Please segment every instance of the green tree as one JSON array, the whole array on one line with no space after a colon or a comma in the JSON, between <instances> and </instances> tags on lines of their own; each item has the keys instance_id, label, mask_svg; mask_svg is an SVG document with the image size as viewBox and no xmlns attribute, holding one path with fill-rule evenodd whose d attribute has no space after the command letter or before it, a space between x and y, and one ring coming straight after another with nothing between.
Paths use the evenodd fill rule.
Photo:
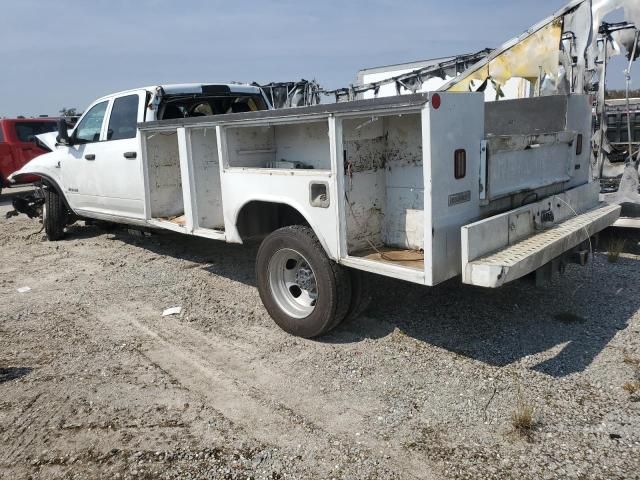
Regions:
<instances>
[{"instance_id":1,"label":"green tree","mask_svg":"<svg viewBox=\"0 0 640 480\"><path fill-rule=\"evenodd\" d=\"M59 112L62 117L75 117L80 115L82 114L78 113L76 108L68 108L64 107L66 108L62 108Z\"/></svg>"}]
</instances>

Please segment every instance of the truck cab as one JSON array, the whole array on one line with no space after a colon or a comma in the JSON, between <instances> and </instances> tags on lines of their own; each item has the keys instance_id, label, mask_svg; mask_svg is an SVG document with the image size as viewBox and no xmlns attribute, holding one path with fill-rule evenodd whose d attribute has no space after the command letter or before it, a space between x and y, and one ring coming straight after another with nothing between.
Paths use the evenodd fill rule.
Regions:
<instances>
[{"instance_id":1,"label":"truck cab","mask_svg":"<svg viewBox=\"0 0 640 480\"><path fill-rule=\"evenodd\" d=\"M144 224L144 189L142 175L140 144L137 124L156 120L190 118L269 109L269 104L258 87L238 84L182 84L139 88L116 93L98 99L90 105L72 130L68 132L66 126L62 125L57 133L44 134L40 140L51 150L12 175L11 180L17 183L29 175L37 175L64 200L69 211L79 216L135 224Z\"/></svg>"},{"instance_id":2,"label":"truck cab","mask_svg":"<svg viewBox=\"0 0 640 480\"><path fill-rule=\"evenodd\" d=\"M34 158L47 152L37 144L36 137L38 135L57 130L57 118L6 118L0 120L0 191L5 187L9 186L8 178L11 173L21 168ZM38 176L22 176L20 183L30 183L38 180Z\"/></svg>"}]
</instances>

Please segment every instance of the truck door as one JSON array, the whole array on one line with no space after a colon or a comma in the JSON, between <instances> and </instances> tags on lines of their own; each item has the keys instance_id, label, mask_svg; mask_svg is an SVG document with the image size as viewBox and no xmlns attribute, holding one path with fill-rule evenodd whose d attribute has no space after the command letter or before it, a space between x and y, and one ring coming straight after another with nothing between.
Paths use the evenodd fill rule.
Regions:
<instances>
[{"instance_id":1,"label":"truck door","mask_svg":"<svg viewBox=\"0 0 640 480\"><path fill-rule=\"evenodd\" d=\"M137 122L144 120L144 111L145 93L142 91L105 100L92 106L79 122L72 136L73 145L69 147L69 154L62 164L65 191L72 207L85 213L90 217L92 212L101 215L139 219L144 218L143 186L137 129Z\"/></svg>"},{"instance_id":2,"label":"truck door","mask_svg":"<svg viewBox=\"0 0 640 480\"><path fill-rule=\"evenodd\" d=\"M111 100L106 123L105 138L100 144L100 158L96 158L95 166L102 181L102 187L101 210L107 213L124 217L144 219L144 190L138 134L137 123L144 121L146 94L145 90L135 93L116 97Z\"/></svg>"},{"instance_id":3,"label":"truck door","mask_svg":"<svg viewBox=\"0 0 640 480\"><path fill-rule=\"evenodd\" d=\"M72 135L72 145L60 148L67 151L62 152L60 164L64 192L72 208L77 211L89 212L100 207L100 198L103 194L103 180L99 177L96 167L96 161L100 156L100 144L104 121L109 104L109 100L104 100L91 106L80 120Z\"/></svg>"}]
</instances>

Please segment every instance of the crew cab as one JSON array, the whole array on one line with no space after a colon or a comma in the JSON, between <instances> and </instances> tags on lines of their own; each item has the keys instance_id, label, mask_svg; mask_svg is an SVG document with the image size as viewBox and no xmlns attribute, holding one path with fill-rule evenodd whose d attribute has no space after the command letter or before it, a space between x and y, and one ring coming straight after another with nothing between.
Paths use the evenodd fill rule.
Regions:
<instances>
[{"instance_id":1,"label":"crew cab","mask_svg":"<svg viewBox=\"0 0 640 480\"><path fill-rule=\"evenodd\" d=\"M175 84L140 88L115 93L98 99L89 106L71 131L64 125L56 132L41 136L40 141L51 151L29 164L29 170L36 172L64 201L66 209L79 217L86 217L131 224L144 224L144 186L142 176L140 141L137 124L150 121L201 117L236 112L250 112L269 108L269 104L258 87L240 84ZM20 171L11 177L16 183L26 177ZM58 236L47 227L48 234L52 237Z\"/></svg>"},{"instance_id":2,"label":"crew cab","mask_svg":"<svg viewBox=\"0 0 640 480\"><path fill-rule=\"evenodd\" d=\"M37 144L36 136L44 133L58 131L57 119L53 118L1 118L0 123L0 193L4 187L9 187L8 176L20 168L37 156L48 152ZM32 175L25 175L20 178L19 183L31 183L39 180L39 177Z\"/></svg>"}]
</instances>

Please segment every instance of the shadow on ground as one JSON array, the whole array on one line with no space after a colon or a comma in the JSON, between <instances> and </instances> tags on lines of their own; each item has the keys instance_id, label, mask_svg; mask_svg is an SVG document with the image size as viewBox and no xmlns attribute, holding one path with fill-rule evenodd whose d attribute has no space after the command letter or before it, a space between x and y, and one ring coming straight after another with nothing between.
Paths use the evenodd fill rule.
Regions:
<instances>
[{"instance_id":1,"label":"shadow on ground","mask_svg":"<svg viewBox=\"0 0 640 480\"><path fill-rule=\"evenodd\" d=\"M29 374L34 369L26 367L12 367L8 368L0 368L0 384L13 380L21 378Z\"/></svg>"},{"instance_id":2,"label":"shadow on ground","mask_svg":"<svg viewBox=\"0 0 640 480\"><path fill-rule=\"evenodd\" d=\"M621 257L616 264L607 264L606 255L598 254L596 264L583 268L575 266L569 267L565 278L558 278L548 287L538 288L526 281L515 282L498 290L483 289L464 285L457 279L432 288L371 275L373 302L362 318L342 325L319 341L338 344L359 342L368 338L382 338L397 330L419 341L440 347L494 366L505 366L529 356L557 348L560 352L531 368L557 378L584 370L620 330L626 329L631 318L640 308L640 301L635 294L640 275L628 272L640 272L640 261ZM117 239L150 251L194 263L209 272L255 287L254 263L258 244L242 246L171 233L154 234L150 237L138 237L119 229L114 233ZM94 227L71 227L69 234L71 238L95 236L104 232Z\"/></svg>"}]
</instances>

